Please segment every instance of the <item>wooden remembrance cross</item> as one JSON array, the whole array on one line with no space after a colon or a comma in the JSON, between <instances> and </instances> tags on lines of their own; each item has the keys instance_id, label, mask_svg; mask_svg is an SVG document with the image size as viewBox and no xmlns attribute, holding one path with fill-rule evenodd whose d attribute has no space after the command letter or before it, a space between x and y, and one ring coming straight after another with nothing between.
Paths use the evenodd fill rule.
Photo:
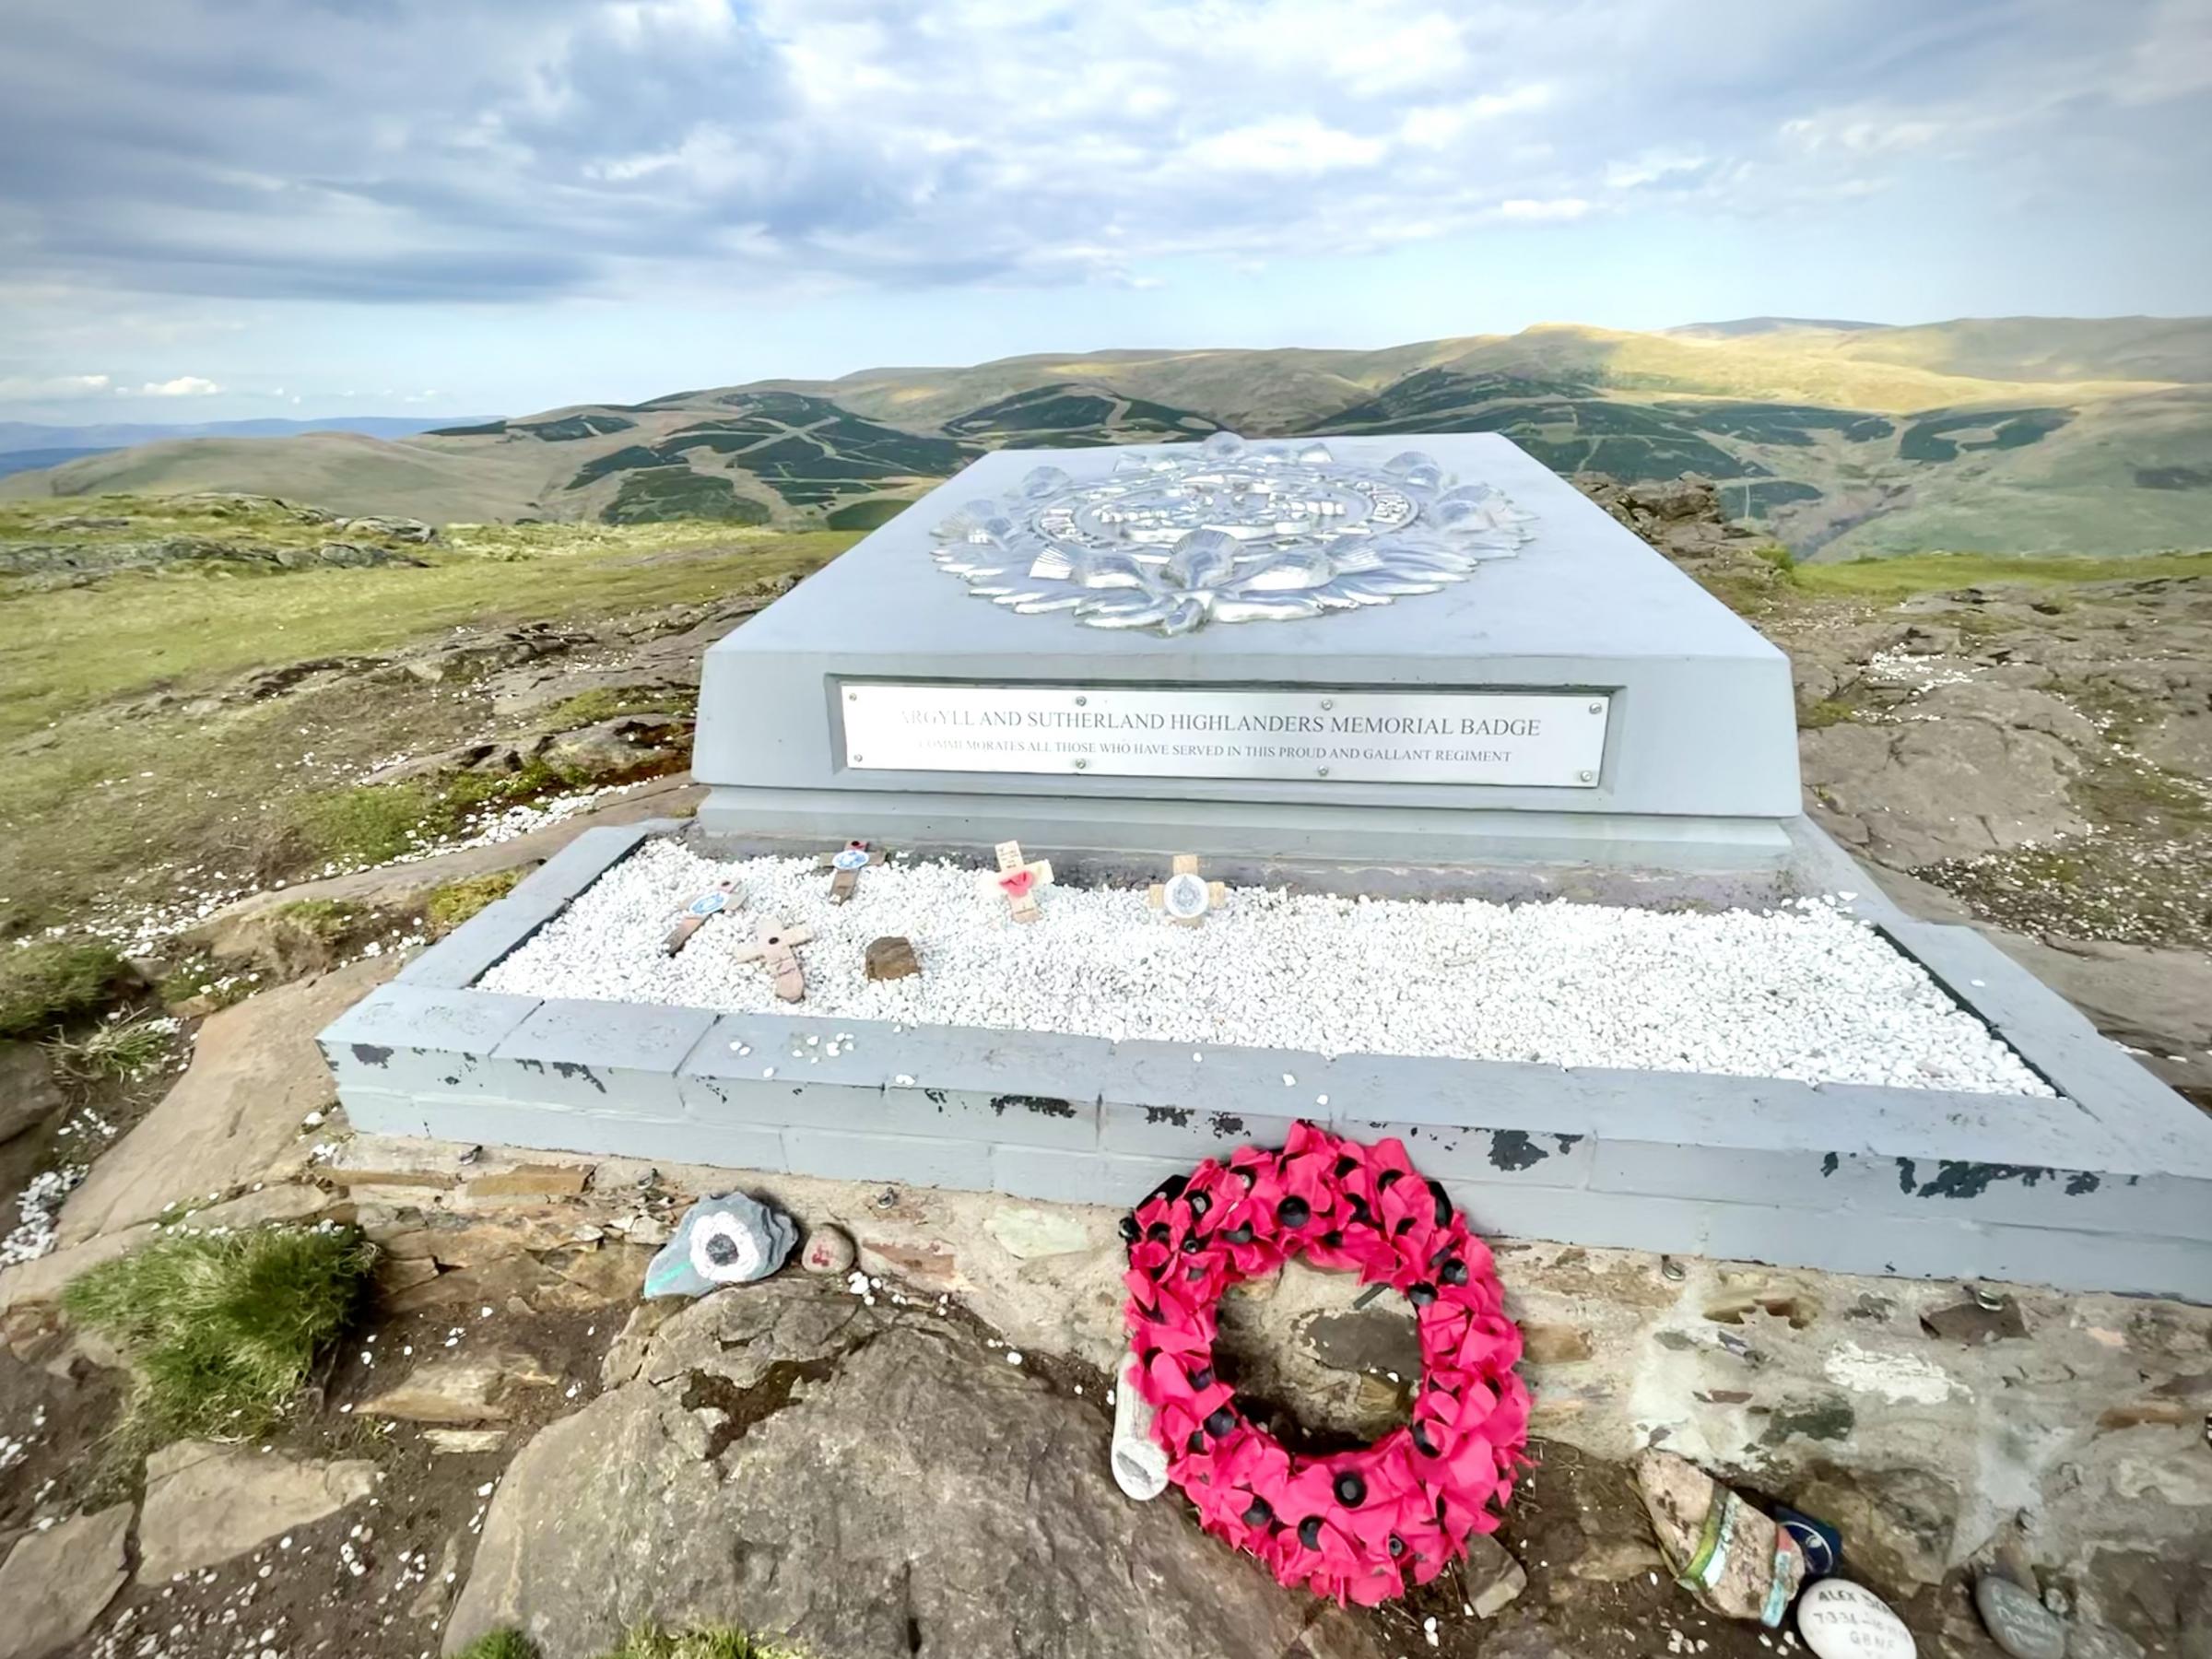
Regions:
<instances>
[{"instance_id":1,"label":"wooden remembrance cross","mask_svg":"<svg viewBox=\"0 0 2212 1659\"><path fill-rule=\"evenodd\" d=\"M840 905L850 900L855 894L859 873L870 865L883 862L884 853L871 850L868 841L854 839L836 853L824 855L822 863L834 872L830 895L830 902Z\"/></svg>"},{"instance_id":2,"label":"wooden remembrance cross","mask_svg":"<svg viewBox=\"0 0 2212 1659\"><path fill-rule=\"evenodd\" d=\"M997 871L979 873L978 887L983 894L1002 893L1008 900L1010 919L1018 923L1034 922L1041 913L1037 896L1039 890L1053 884L1053 877L1049 860L1025 862L1018 841L1009 841L996 845Z\"/></svg>"},{"instance_id":3,"label":"wooden remembrance cross","mask_svg":"<svg viewBox=\"0 0 2212 1659\"><path fill-rule=\"evenodd\" d=\"M785 927L771 916L761 920L755 940L733 952L733 959L739 961L760 960L773 975L775 995L790 1003L804 999L806 992L803 969L794 947L812 940L811 931L804 926Z\"/></svg>"},{"instance_id":4,"label":"wooden remembrance cross","mask_svg":"<svg viewBox=\"0 0 2212 1659\"><path fill-rule=\"evenodd\" d=\"M1223 906L1228 889L1223 882L1206 880L1199 875L1199 859L1191 853L1173 856L1170 881L1150 887L1147 901L1151 909L1161 912L1172 923L1194 926L1200 924L1210 912Z\"/></svg>"}]
</instances>

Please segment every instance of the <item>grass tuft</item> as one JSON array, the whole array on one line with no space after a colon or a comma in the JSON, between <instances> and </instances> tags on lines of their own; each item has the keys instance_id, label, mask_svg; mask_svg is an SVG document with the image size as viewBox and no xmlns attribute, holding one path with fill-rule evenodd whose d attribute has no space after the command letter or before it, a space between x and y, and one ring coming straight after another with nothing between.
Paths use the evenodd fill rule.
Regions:
<instances>
[{"instance_id":1,"label":"grass tuft","mask_svg":"<svg viewBox=\"0 0 2212 1659\"><path fill-rule=\"evenodd\" d=\"M78 1080L114 1079L128 1081L146 1076L167 1061L179 1026L173 1018L141 1012L128 1018L102 1022L81 1038L57 1038L50 1047L58 1069Z\"/></svg>"},{"instance_id":2,"label":"grass tuft","mask_svg":"<svg viewBox=\"0 0 2212 1659\"><path fill-rule=\"evenodd\" d=\"M129 1429L147 1447L187 1437L254 1435L273 1425L302 1384L318 1350L346 1329L361 1308L376 1251L352 1228L269 1229L240 1233L189 1233L163 1239L130 1255L97 1265L66 1286L62 1303L72 1320L107 1335L124 1349L136 1376Z\"/></svg>"},{"instance_id":3,"label":"grass tuft","mask_svg":"<svg viewBox=\"0 0 2212 1659\"><path fill-rule=\"evenodd\" d=\"M454 1655L454 1659L540 1659L539 1649L519 1631L509 1630L491 1631L470 1643Z\"/></svg>"},{"instance_id":4,"label":"grass tuft","mask_svg":"<svg viewBox=\"0 0 2212 1659\"><path fill-rule=\"evenodd\" d=\"M497 900L506 896L523 877L524 870L517 868L486 873L448 883L432 891L426 905L426 918L432 938L442 937Z\"/></svg>"},{"instance_id":5,"label":"grass tuft","mask_svg":"<svg viewBox=\"0 0 2212 1659\"><path fill-rule=\"evenodd\" d=\"M101 1011L111 1005L129 973L118 952L102 941L62 939L0 948L0 1038L10 1038L59 1027L72 1019Z\"/></svg>"}]
</instances>

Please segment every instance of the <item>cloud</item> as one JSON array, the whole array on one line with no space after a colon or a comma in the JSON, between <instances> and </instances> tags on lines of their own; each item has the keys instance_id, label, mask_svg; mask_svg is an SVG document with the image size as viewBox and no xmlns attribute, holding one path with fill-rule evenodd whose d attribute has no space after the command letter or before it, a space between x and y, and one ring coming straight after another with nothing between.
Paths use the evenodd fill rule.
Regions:
<instances>
[{"instance_id":1,"label":"cloud","mask_svg":"<svg viewBox=\"0 0 2212 1659\"><path fill-rule=\"evenodd\" d=\"M148 382L134 389L126 386L115 387L117 394L150 397L186 397L213 395L222 393L225 388L214 382L201 377L187 375L159 382Z\"/></svg>"},{"instance_id":2,"label":"cloud","mask_svg":"<svg viewBox=\"0 0 2212 1659\"><path fill-rule=\"evenodd\" d=\"M41 157L0 181L0 239L12 288L104 299L116 314L249 300L443 306L712 293L725 300L881 288L1140 283L1171 262L1211 260L1230 270L1471 235L1506 241L1536 226L1704 206L1751 216L1814 210L1843 187L1876 193L1941 159L1961 200L2066 165L2085 201L2102 184L2157 200L2205 157L2206 139L2173 139L2212 80L2200 40L2206 0L2111 0L2097 7L1912 0L1724 0L1688 10L1659 0L1447 4L1442 0L976 0L945 7L840 0L378 0L239 11L234 0L135 0L126 42L76 0L14 0L0 72L0 153ZM8 362L33 379L73 366L57 346L55 362Z\"/></svg>"},{"instance_id":3,"label":"cloud","mask_svg":"<svg viewBox=\"0 0 2212 1659\"><path fill-rule=\"evenodd\" d=\"M0 401L30 403L71 401L102 394L110 388L110 377L103 374L75 374L70 375L0 377Z\"/></svg>"}]
</instances>

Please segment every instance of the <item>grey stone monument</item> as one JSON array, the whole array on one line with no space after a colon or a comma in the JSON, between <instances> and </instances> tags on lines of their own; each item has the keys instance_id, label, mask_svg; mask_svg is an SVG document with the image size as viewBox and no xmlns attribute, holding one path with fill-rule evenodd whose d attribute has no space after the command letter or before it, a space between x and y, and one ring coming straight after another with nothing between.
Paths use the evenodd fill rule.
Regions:
<instances>
[{"instance_id":1,"label":"grey stone monument","mask_svg":"<svg viewBox=\"0 0 2212 1659\"><path fill-rule=\"evenodd\" d=\"M594 830L335 1023L321 1039L357 1129L1127 1206L1159 1181L1243 1143L1279 1144L1300 1112L1365 1141L1394 1135L1487 1231L1870 1273L2002 1279L2212 1299L2212 1124L1972 930L1912 922L1800 813L1790 673L1781 654L1657 554L1501 437L1441 436L989 455L714 646L707 657L694 769L712 791L697 821ZM810 1017L803 1001L771 1015L488 993L477 980L651 835L684 834L722 853L867 845L1050 859L1063 879L1160 879L1174 853L1203 854L1207 876L1370 892L1706 902L1835 894L2011 1047L2054 1093L2010 1095L1366 1053L1314 1054ZM761 1056L809 1054L781 1077Z\"/></svg>"},{"instance_id":2,"label":"grey stone monument","mask_svg":"<svg viewBox=\"0 0 2212 1659\"><path fill-rule=\"evenodd\" d=\"M1506 439L1485 434L1251 445L1221 433L1205 443L1087 452L1001 452L983 458L710 650L705 665L694 772L713 790L700 817L709 831L820 842L861 825L897 845L976 845L1010 836L1053 851L1162 854L1194 845L1227 857L1444 863L1519 859L1719 870L1771 866L1787 859L1799 792L1791 677L1783 654L1649 547Z\"/></svg>"}]
</instances>

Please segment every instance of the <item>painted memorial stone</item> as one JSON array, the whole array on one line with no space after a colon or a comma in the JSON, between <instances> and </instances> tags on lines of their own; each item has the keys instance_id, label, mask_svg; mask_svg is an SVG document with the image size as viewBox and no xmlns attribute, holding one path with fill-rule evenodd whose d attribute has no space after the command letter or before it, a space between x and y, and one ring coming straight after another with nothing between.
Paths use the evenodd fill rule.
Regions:
<instances>
[{"instance_id":1,"label":"painted memorial stone","mask_svg":"<svg viewBox=\"0 0 2212 1659\"><path fill-rule=\"evenodd\" d=\"M1805 1556L1807 1580L1820 1578L1835 1572L1840 1565L1842 1547L1840 1534L1829 1524L1784 1506L1778 1506L1776 1519L1796 1541Z\"/></svg>"},{"instance_id":2,"label":"painted memorial stone","mask_svg":"<svg viewBox=\"0 0 2212 1659\"><path fill-rule=\"evenodd\" d=\"M800 1260L803 1271L818 1276L841 1276L853 1268L857 1258L856 1247L851 1236L839 1227L826 1223L810 1229Z\"/></svg>"},{"instance_id":3,"label":"painted memorial stone","mask_svg":"<svg viewBox=\"0 0 2212 1659\"><path fill-rule=\"evenodd\" d=\"M677 1230L648 1265L643 1293L646 1297L700 1296L725 1285L750 1282L771 1275L784 1263L796 1240L796 1228L788 1217L740 1193L701 1199L688 1210Z\"/></svg>"},{"instance_id":4,"label":"painted memorial stone","mask_svg":"<svg viewBox=\"0 0 2212 1659\"><path fill-rule=\"evenodd\" d=\"M2067 1631L2062 1621L2045 1608L2032 1592L1993 1573L1983 1573L1975 1581L1974 1603L1993 1640L2013 1659L2065 1659Z\"/></svg>"},{"instance_id":5,"label":"painted memorial stone","mask_svg":"<svg viewBox=\"0 0 2212 1659\"><path fill-rule=\"evenodd\" d=\"M1653 1449L1638 1459L1637 1475L1641 1493L1665 1560L1677 1582L1708 1609L1726 1617L1757 1619L1770 1628L1779 1624L1804 1580L1806 1562L1795 1540L1776 1523L1682 1457Z\"/></svg>"},{"instance_id":6,"label":"painted memorial stone","mask_svg":"<svg viewBox=\"0 0 2212 1659\"><path fill-rule=\"evenodd\" d=\"M1838 1579L1825 1579L1808 1587L1796 1604L1797 1631L1818 1659L1914 1659L1917 1646L1910 1630L1886 1602L1860 1585Z\"/></svg>"},{"instance_id":7,"label":"painted memorial stone","mask_svg":"<svg viewBox=\"0 0 2212 1659\"><path fill-rule=\"evenodd\" d=\"M1171 638L1208 623L1299 619L1435 592L1471 575L1482 561L1518 554L1533 518L1490 483L1455 483L1428 453L1407 450L1376 467L1344 463L1321 442L1247 444L1236 435L1218 431L1198 445L1124 456L1109 475L1078 481L1056 465L1037 466L1002 499L972 500L935 526L936 563L982 595L1024 615L1062 610L1093 628L1151 629Z\"/></svg>"}]
</instances>

